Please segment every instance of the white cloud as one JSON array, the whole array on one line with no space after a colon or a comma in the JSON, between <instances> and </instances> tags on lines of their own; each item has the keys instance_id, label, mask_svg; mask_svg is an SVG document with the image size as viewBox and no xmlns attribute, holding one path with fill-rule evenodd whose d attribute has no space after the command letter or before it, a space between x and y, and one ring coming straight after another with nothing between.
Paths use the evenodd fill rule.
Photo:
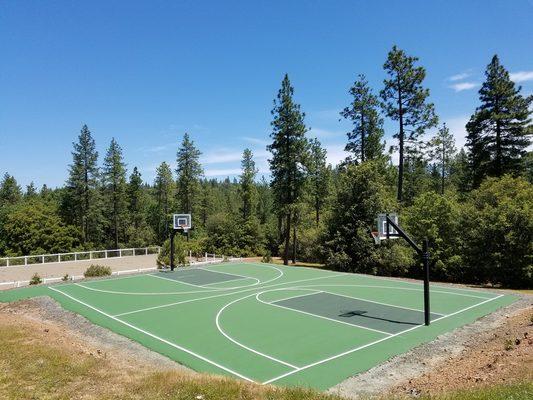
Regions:
<instances>
[{"instance_id":1,"label":"white cloud","mask_svg":"<svg viewBox=\"0 0 533 400\"><path fill-rule=\"evenodd\" d=\"M466 125L470 118L469 116L465 115L463 116L454 117L445 119L444 121L449 129L450 133L454 136L456 142L456 146L457 150L465 146L467 133L466 129Z\"/></svg>"},{"instance_id":2,"label":"white cloud","mask_svg":"<svg viewBox=\"0 0 533 400\"><path fill-rule=\"evenodd\" d=\"M517 83L527 81L532 81L533 79L533 71L517 71L519 72L510 73L510 79L515 82Z\"/></svg>"},{"instance_id":3,"label":"white cloud","mask_svg":"<svg viewBox=\"0 0 533 400\"><path fill-rule=\"evenodd\" d=\"M250 137L242 137L243 140L250 143L259 145L266 146L271 143L267 140L258 138Z\"/></svg>"},{"instance_id":4,"label":"white cloud","mask_svg":"<svg viewBox=\"0 0 533 400\"><path fill-rule=\"evenodd\" d=\"M346 144L328 144L324 146L327 152L327 161L334 166L338 164L346 158L350 154L344 150Z\"/></svg>"},{"instance_id":5,"label":"white cloud","mask_svg":"<svg viewBox=\"0 0 533 400\"><path fill-rule=\"evenodd\" d=\"M463 73L456 74L449 77L448 80L451 81L457 81L465 79L470 76L471 76L471 73L467 72L463 72Z\"/></svg>"},{"instance_id":6,"label":"white cloud","mask_svg":"<svg viewBox=\"0 0 533 400\"><path fill-rule=\"evenodd\" d=\"M204 173L205 177L221 177L234 176L239 175L242 171L238 168L237 168L215 169L217 168L213 169L206 169Z\"/></svg>"},{"instance_id":7,"label":"white cloud","mask_svg":"<svg viewBox=\"0 0 533 400\"><path fill-rule=\"evenodd\" d=\"M479 84L474 82L459 82L461 83L454 84L450 86L451 88L455 90L455 92L459 92L467 90L470 90L479 86Z\"/></svg>"},{"instance_id":8,"label":"white cloud","mask_svg":"<svg viewBox=\"0 0 533 400\"><path fill-rule=\"evenodd\" d=\"M238 151L228 149L220 148L221 149L212 150L202 154L201 159L201 164L209 164L224 163L233 162L241 160L242 156L242 151L238 150Z\"/></svg>"}]
</instances>

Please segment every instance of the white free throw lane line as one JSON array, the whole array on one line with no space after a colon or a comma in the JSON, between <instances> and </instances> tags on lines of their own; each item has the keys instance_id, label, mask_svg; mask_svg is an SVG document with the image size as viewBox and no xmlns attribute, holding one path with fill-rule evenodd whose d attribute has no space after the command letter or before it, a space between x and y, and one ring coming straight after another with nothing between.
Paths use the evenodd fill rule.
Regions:
<instances>
[{"instance_id":1,"label":"white free throw lane line","mask_svg":"<svg viewBox=\"0 0 533 400\"><path fill-rule=\"evenodd\" d=\"M175 344L169 341L133 325L107 313L76 298L59 290L49 286L49 289L59 293L69 298L74 301L87 307L103 315L128 327L144 334L162 342L168 345L191 355L201 360L217 367L238 377L251 382L255 382L252 379L209 359L194 352L184 347Z\"/></svg>"},{"instance_id":2,"label":"white free throw lane line","mask_svg":"<svg viewBox=\"0 0 533 400\"><path fill-rule=\"evenodd\" d=\"M395 305L389 304L367 299L361 298L356 297L343 294L338 294L338 293L321 290L321 292L329 294L336 296L348 298L357 300L381 305L394 308L404 309L409 311L413 311L421 313L424 313L424 310ZM433 312L431 313L440 316L444 316L444 314ZM330 285L323 285L327 287Z\"/></svg>"},{"instance_id":3,"label":"white free throw lane line","mask_svg":"<svg viewBox=\"0 0 533 400\"><path fill-rule=\"evenodd\" d=\"M330 318L315 314L304 311L283 306L277 304L264 301L259 298L259 295L266 292L261 292L256 294L256 300L264 304L283 309L293 312L304 314L309 316L326 320L350 326L354 329L354 327L359 328L388 336L391 336L392 334L387 332L371 328L361 325L354 324Z\"/></svg>"},{"instance_id":4,"label":"white free throw lane line","mask_svg":"<svg viewBox=\"0 0 533 400\"><path fill-rule=\"evenodd\" d=\"M241 286L220 288L207 288L199 287L204 290L186 291L172 292L130 292L99 289L79 284L75 284L88 290L110 294L127 295L153 296L162 295L175 295L188 294L207 293L220 292L224 291L255 287L257 284ZM285 273L278 268L270 265L264 265L264 267L276 270L279 274L273 278L272 278L260 283L264 285L268 284L282 277ZM144 274L142 275L137 275L118 278L112 278L103 280L100 282L106 282L111 280L115 280L136 277L150 276L155 277L153 274ZM180 283L182 282L171 279L165 278L166 279L174 282ZM258 279L254 278L250 277L250 279ZM217 272L216 270L211 272Z\"/></svg>"},{"instance_id":5,"label":"white free throw lane line","mask_svg":"<svg viewBox=\"0 0 533 400\"><path fill-rule=\"evenodd\" d=\"M283 285L287 285L297 283L329 278L334 276L328 277L318 277L300 280L288 282L284 282L261 287L260 288L254 287L227 293L216 294L208 296L186 300L170 303L139 309L117 314L114 316L120 316L132 314L157 309L164 308L186 303L204 300L237 294L251 291L260 289L261 290L277 286Z\"/></svg>"},{"instance_id":6,"label":"white free throw lane line","mask_svg":"<svg viewBox=\"0 0 533 400\"><path fill-rule=\"evenodd\" d=\"M220 324L220 317L226 308L227 308L235 303L255 295L255 293L253 293L240 298L239 298L228 303L219 310L215 318L215 321L218 331L229 340L235 344L251 352L281 364L285 365L293 369L298 369L298 367L289 363L249 347L245 345L234 339L225 332L222 328Z\"/></svg>"},{"instance_id":7,"label":"white free throw lane line","mask_svg":"<svg viewBox=\"0 0 533 400\"><path fill-rule=\"evenodd\" d=\"M384 341L424 326L425 325L420 325L392 335L375 341L327 358L307 365L299 368L298 370L290 371L286 373L273 378L262 383L264 384L269 384L298 372L333 360L358 351L363 349L377 344ZM436 319L431 322L434 323L440 320L450 317L495 300L500 298L505 295L500 295L493 298L488 299L484 301L468 307L462 309L455 312Z\"/></svg>"}]
</instances>

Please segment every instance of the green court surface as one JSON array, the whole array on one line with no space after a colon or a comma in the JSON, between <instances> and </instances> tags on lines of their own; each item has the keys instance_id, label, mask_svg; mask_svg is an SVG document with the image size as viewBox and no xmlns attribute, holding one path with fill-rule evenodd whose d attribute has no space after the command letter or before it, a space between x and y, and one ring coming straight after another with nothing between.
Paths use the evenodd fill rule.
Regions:
<instances>
[{"instance_id":1,"label":"green court surface","mask_svg":"<svg viewBox=\"0 0 533 400\"><path fill-rule=\"evenodd\" d=\"M514 301L516 297L485 291L434 284L431 288L431 326L423 326L423 293L421 283L308 268L248 263L222 263L199 268L188 267L171 272L157 272L98 280L10 290L0 293L0 302L42 295L52 296L66 308L84 316L93 322L132 339L197 371L229 375L244 380L281 385L295 385L326 389L353 375L366 370L392 357L474 320Z\"/></svg>"}]
</instances>

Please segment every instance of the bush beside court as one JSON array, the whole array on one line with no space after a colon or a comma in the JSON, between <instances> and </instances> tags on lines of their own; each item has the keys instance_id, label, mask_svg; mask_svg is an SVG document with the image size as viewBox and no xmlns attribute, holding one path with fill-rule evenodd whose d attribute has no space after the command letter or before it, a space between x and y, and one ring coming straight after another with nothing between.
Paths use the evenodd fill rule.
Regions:
<instances>
[{"instance_id":1,"label":"bush beside court","mask_svg":"<svg viewBox=\"0 0 533 400\"><path fill-rule=\"evenodd\" d=\"M94 264L90 266L89 266L85 272L84 273L84 278L95 277L110 276L112 273L111 267L100 265Z\"/></svg>"}]
</instances>

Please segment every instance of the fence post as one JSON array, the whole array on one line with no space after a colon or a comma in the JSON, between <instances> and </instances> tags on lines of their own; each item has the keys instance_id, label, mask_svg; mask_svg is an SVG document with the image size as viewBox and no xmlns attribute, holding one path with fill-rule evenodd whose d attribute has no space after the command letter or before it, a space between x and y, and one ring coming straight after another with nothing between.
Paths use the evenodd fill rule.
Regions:
<instances>
[{"instance_id":1,"label":"fence post","mask_svg":"<svg viewBox=\"0 0 533 400\"><path fill-rule=\"evenodd\" d=\"M45 255L41 256L41 263L44 264L44 256Z\"/></svg>"},{"instance_id":2,"label":"fence post","mask_svg":"<svg viewBox=\"0 0 533 400\"><path fill-rule=\"evenodd\" d=\"M108 256L108 252L109 251L105 250L105 257L107 260Z\"/></svg>"},{"instance_id":3,"label":"fence post","mask_svg":"<svg viewBox=\"0 0 533 400\"><path fill-rule=\"evenodd\" d=\"M205 260L207 263L208 259L208 256L206 251L205 256Z\"/></svg>"},{"instance_id":4,"label":"fence post","mask_svg":"<svg viewBox=\"0 0 533 400\"><path fill-rule=\"evenodd\" d=\"M122 249L119 249L119 258L123 257L122 256Z\"/></svg>"},{"instance_id":5,"label":"fence post","mask_svg":"<svg viewBox=\"0 0 533 400\"><path fill-rule=\"evenodd\" d=\"M74 261L77 261L77 253L74 253Z\"/></svg>"},{"instance_id":6,"label":"fence post","mask_svg":"<svg viewBox=\"0 0 533 400\"><path fill-rule=\"evenodd\" d=\"M6 258L6 266L9 267L9 258Z\"/></svg>"},{"instance_id":7,"label":"fence post","mask_svg":"<svg viewBox=\"0 0 533 400\"><path fill-rule=\"evenodd\" d=\"M61 254L58 254L58 262L61 262Z\"/></svg>"},{"instance_id":8,"label":"fence post","mask_svg":"<svg viewBox=\"0 0 533 400\"><path fill-rule=\"evenodd\" d=\"M27 266L27 256L25 256L24 259L24 265Z\"/></svg>"},{"instance_id":9,"label":"fence post","mask_svg":"<svg viewBox=\"0 0 533 400\"><path fill-rule=\"evenodd\" d=\"M89 251L89 259L92 260L92 256L93 252L91 251Z\"/></svg>"},{"instance_id":10,"label":"fence post","mask_svg":"<svg viewBox=\"0 0 533 400\"><path fill-rule=\"evenodd\" d=\"M148 253L148 249L146 246L145 251L145 255L149 254Z\"/></svg>"}]
</instances>

